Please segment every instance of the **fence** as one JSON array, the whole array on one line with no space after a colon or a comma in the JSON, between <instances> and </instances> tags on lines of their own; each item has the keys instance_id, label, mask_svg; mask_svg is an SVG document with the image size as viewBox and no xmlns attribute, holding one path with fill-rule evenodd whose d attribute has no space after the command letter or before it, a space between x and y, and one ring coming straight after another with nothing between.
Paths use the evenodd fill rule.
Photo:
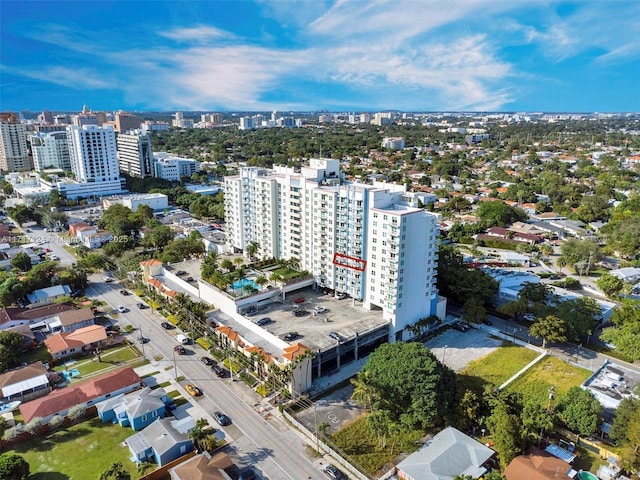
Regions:
<instances>
[{"instance_id":1,"label":"fence","mask_svg":"<svg viewBox=\"0 0 640 480\"><path fill-rule=\"evenodd\" d=\"M317 447L328 454L345 469L349 471L354 476L359 480L372 480L369 476L360 471L345 459L337 452L317 437L285 410L281 411L287 420L288 420L306 436L311 440L316 443ZM389 473L380 478L389 478Z\"/></svg>"}]
</instances>

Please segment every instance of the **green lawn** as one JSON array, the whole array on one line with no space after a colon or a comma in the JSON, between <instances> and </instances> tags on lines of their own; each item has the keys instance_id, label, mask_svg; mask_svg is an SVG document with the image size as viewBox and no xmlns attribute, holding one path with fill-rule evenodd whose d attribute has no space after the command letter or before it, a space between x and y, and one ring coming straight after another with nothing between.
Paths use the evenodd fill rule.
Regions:
<instances>
[{"instance_id":1,"label":"green lawn","mask_svg":"<svg viewBox=\"0 0 640 480\"><path fill-rule=\"evenodd\" d=\"M366 414L349 423L339 431L330 436L331 441L343 452L347 455L347 459L351 461L363 471L372 476L385 465L396 457L399 453L404 452L409 454L418 449L417 441L425 434L420 431L403 429L396 441L388 437L386 448L381 447L378 441L378 437L368 428L367 417Z\"/></svg>"},{"instance_id":2,"label":"green lawn","mask_svg":"<svg viewBox=\"0 0 640 480\"><path fill-rule=\"evenodd\" d=\"M535 365L507 387L507 391L516 391L522 393L526 399L533 398L540 403L546 405L548 401L549 387L554 385L556 394L556 398L562 395L573 386L579 386L590 376L592 372L586 369L575 367L555 357L548 356Z\"/></svg>"},{"instance_id":3,"label":"green lawn","mask_svg":"<svg viewBox=\"0 0 640 480\"><path fill-rule=\"evenodd\" d=\"M284 281L297 277L301 273L288 267L281 267L271 272L272 276L274 274L280 275Z\"/></svg>"},{"instance_id":4,"label":"green lawn","mask_svg":"<svg viewBox=\"0 0 640 480\"><path fill-rule=\"evenodd\" d=\"M474 377L481 379L481 383L488 383L497 387L503 383L537 357L540 354L524 347L520 347L510 343L506 343L491 353L474 361L470 362L464 370L460 372L460 378L465 378Z\"/></svg>"},{"instance_id":5,"label":"green lawn","mask_svg":"<svg viewBox=\"0 0 640 480\"><path fill-rule=\"evenodd\" d=\"M42 437L18 444L12 451L23 456L30 466L31 474L28 480L59 480L63 479L78 480L91 480L99 478L100 474L114 462L121 461L123 465L131 474L132 479L140 478L137 468L129 459L130 453L128 448L120 445L127 438L135 433L130 429L108 423L102 423L97 417L87 421Z\"/></svg>"},{"instance_id":6,"label":"green lawn","mask_svg":"<svg viewBox=\"0 0 640 480\"><path fill-rule=\"evenodd\" d=\"M77 368L80 373L78 380L85 376L114 366L137 358L141 358L140 352L134 347L122 344L103 350L101 357L102 361L98 362L92 355L76 360L76 363L69 366L59 365L54 368L58 373L65 370Z\"/></svg>"}]
</instances>

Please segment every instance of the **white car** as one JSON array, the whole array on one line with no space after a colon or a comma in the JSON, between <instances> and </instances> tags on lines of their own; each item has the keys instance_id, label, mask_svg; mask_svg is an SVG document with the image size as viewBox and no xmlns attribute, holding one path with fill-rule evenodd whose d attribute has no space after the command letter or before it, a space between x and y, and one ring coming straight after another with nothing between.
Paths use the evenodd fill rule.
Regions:
<instances>
[{"instance_id":1,"label":"white car","mask_svg":"<svg viewBox=\"0 0 640 480\"><path fill-rule=\"evenodd\" d=\"M116 310L120 313L126 313L128 310L129 309L121 305L120 305L116 307Z\"/></svg>"},{"instance_id":2,"label":"white car","mask_svg":"<svg viewBox=\"0 0 640 480\"><path fill-rule=\"evenodd\" d=\"M49 258L50 260L54 261L58 261L61 259L56 255L50 255Z\"/></svg>"},{"instance_id":3,"label":"white car","mask_svg":"<svg viewBox=\"0 0 640 480\"><path fill-rule=\"evenodd\" d=\"M314 309L315 313L320 314L326 312L327 309L325 307L318 305L319 306L315 306Z\"/></svg>"}]
</instances>

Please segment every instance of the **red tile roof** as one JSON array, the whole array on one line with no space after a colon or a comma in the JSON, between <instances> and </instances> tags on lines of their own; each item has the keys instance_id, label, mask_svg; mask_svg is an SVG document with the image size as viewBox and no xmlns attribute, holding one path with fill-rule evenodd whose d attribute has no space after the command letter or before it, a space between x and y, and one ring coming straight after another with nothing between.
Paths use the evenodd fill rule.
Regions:
<instances>
[{"instance_id":1,"label":"red tile roof","mask_svg":"<svg viewBox=\"0 0 640 480\"><path fill-rule=\"evenodd\" d=\"M148 260L140 262L140 265L144 267L145 266L163 265L163 262L159 260L155 259L152 259Z\"/></svg>"},{"instance_id":2,"label":"red tile roof","mask_svg":"<svg viewBox=\"0 0 640 480\"><path fill-rule=\"evenodd\" d=\"M80 382L70 387L55 390L47 396L21 404L19 408L26 424L35 417L46 417L67 410L75 405L82 404L108 394L140 383L142 380L131 367L127 367L102 375L96 378Z\"/></svg>"},{"instance_id":3,"label":"red tile roof","mask_svg":"<svg viewBox=\"0 0 640 480\"><path fill-rule=\"evenodd\" d=\"M100 325L92 325L67 333L59 333L49 336L44 342L50 353L54 355L73 347L81 348L86 345L106 340L107 338L106 331L104 327Z\"/></svg>"},{"instance_id":4,"label":"red tile roof","mask_svg":"<svg viewBox=\"0 0 640 480\"><path fill-rule=\"evenodd\" d=\"M284 349L284 357L291 361L311 350L301 343L297 343Z\"/></svg>"}]
</instances>

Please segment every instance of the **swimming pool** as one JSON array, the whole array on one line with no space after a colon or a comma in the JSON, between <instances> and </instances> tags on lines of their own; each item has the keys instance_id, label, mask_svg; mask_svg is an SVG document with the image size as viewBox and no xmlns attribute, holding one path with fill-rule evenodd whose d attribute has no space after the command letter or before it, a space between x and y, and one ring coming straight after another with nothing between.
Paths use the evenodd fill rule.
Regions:
<instances>
[{"instance_id":1,"label":"swimming pool","mask_svg":"<svg viewBox=\"0 0 640 480\"><path fill-rule=\"evenodd\" d=\"M597 476L587 471L580 471L577 475L577 479L580 480L599 480Z\"/></svg>"},{"instance_id":2,"label":"swimming pool","mask_svg":"<svg viewBox=\"0 0 640 480\"><path fill-rule=\"evenodd\" d=\"M232 288L235 289L244 289L244 287L248 286L254 288L254 289L259 291L260 287L252 280L251 279L243 278L244 279L234 281L232 284Z\"/></svg>"}]
</instances>

